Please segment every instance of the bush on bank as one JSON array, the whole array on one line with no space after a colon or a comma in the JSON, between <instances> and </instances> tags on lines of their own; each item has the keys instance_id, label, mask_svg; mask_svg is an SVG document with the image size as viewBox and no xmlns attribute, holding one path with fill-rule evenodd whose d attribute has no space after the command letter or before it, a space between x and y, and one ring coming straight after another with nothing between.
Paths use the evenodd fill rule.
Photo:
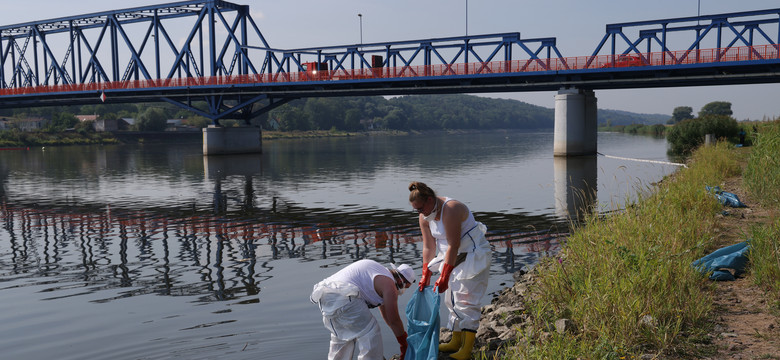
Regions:
<instances>
[{"instance_id":1,"label":"bush on bank","mask_svg":"<svg viewBox=\"0 0 780 360\"><path fill-rule=\"evenodd\" d=\"M727 115L711 114L707 114L693 119L684 120L671 128L667 133L667 140L670 145L670 152L677 154L688 154L704 143L705 134L713 134L716 139L726 139L736 144L740 129L739 125L733 117Z\"/></svg>"},{"instance_id":2,"label":"bush on bank","mask_svg":"<svg viewBox=\"0 0 780 360\"><path fill-rule=\"evenodd\" d=\"M720 204L706 192L705 185L718 184L725 178L739 173L741 167L731 154L731 146L724 144L700 148L693 154L690 168L678 171L671 181L665 181L649 196L629 205L620 213L601 218L594 217L572 234L557 258L544 259L539 265L539 282L527 306L533 325L523 329L523 345L517 346L517 357L545 359L553 358L616 359L648 353L663 354L692 351L691 344L704 339L711 306L710 282L690 268L692 262L714 249L713 239L717 215L722 209ZM561 334L551 329L552 323L561 318L571 319L578 330Z\"/></svg>"}]
</instances>

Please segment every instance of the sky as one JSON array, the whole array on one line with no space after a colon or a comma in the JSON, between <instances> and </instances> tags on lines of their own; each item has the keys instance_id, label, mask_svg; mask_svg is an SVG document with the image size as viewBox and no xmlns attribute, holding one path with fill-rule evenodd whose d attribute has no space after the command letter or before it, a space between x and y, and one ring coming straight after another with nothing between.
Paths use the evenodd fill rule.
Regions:
<instances>
[{"instance_id":1,"label":"sky","mask_svg":"<svg viewBox=\"0 0 780 360\"><path fill-rule=\"evenodd\" d=\"M779 0L658 0L650 1L628 0L567 0L545 1L515 0L340 0L331 1L310 0L233 0L236 4L249 5L254 20L272 47L290 49L296 48L354 44L375 42L423 39L454 36L520 32L523 38L556 37L558 49L564 57L591 55L604 35L606 24L715 14L780 8ZM718 86L649 89L597 90L598 108L653 114L671 114L676 106L691 106L695 114L706 104L713 101L731 101L735 119L741 120L780 116L780 84ZM64 1L60 0L37 0L17 1L4 0L0 14L0 26L96 12L166 3L175 1L130 0L115 1L95 0ZM511 93L479 94L488 97L513 99L553 109L555 92L515 92ZM683 50L693 43L691 38L677 50Z\"/></svg>"}]
</instances>

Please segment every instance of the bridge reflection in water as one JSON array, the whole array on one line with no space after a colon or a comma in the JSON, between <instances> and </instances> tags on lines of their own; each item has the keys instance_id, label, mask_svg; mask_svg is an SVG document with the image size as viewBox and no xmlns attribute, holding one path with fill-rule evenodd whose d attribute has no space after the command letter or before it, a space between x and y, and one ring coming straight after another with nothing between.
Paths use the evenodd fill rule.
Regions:
<instances>
[{"instance_id":1,"label":"bridge reflection in water","mask_svg":"<svg viewBox=\"0 0 780 360\"><path fill-rule=\"evenodd\" d=\"M86 282L88 293L113 288L126 288L115 297L124 297L148 293L167 295L199 295L206 301L221 300L258 294L260 282L275 276L273 262L282 259L295 259L300 262L325 261L328 267L338 267L367 256L389 262L406 262L417 264L421 256L420 236L413 213L393 209L339 210L300 206L276 197L269 188L255 189L255 177L263 175L262 155L234 155L226 157L202 157L204 176L214 186L212 207L151 207L147 204L139 204L144 209L137 209L127 202L118 205L110 204L63 205L57 202L9 201L5 192L0 193L2 204L0 221L6 232L0 238L0 260L13 278L31 278L54 277L67 284ZM524 213L479 212L474 215L489 227L488 238L494 248L494 273L510 274L546 255L558 251L559 243L569 230L568 216L579 218L594 209L595 193L588 185L596 183L596 157L559 158L554 159L555 191L557 217ZM1 182L5 188L8 171L0 164ZM53 283L49 291L67 290ZM223 190L223 182L231 188ZM110 301L111 297L97 301Z\"/></svg>"},{"instance_id":2,"label":"bridge reflection in water","mask_svg":"<svg viewBox=\"0 0 780 360\"><path fill-rule=\"evenodd\" d=\"M308 261L319 259L335 259L333 266L340 266L378 251L391 261L414 261L422 256L416 227L389 223L365 223L352 226L323 221L309 225L296 222L281 222L284 215L302 216L307 209L281 208L272 216L257 219L241 218L230 219L202 214L180 217L173 214L115 209L48 209L14 206L4 202L0 210L2 225L8 235L8 242L0 245L0 249L8 248L2 258L10 277L55 277L60 284L87 282L87 291L93 292L111 288L130 288L118 297L152 293L163 295L197 295L208 296L202 300L221 300L259 293L258 283L270 277L274 260L293 258ZM494 246L496 259L506 271L517 271L515 258L525 254L551 253L557 249L559 237L564 236L553 227L535 231L513 232L499 227L489 238ZM48 291L64 290L58 285L52 284ZM486 218L495 220L500 216L485 214Z\"/></svg>"},{"instance_id":3,"label":"bridge reflection in water","mask_svg":"<svg viewBox=\"0 0 780 360\"><path fill-rule=\"evenodd\" d=\"M591 156L563 157L554 157L555 206L557 216L564 218L583 219L583 217L594 212L597 200L597 156Z\"/></svg>"},{"instance_id":4,"label":"bridge reflection in water","mask_svg":"<svg viewBox=\"0 0 780 360\"><path fill-rule=\"evenodd\" d=\"M367 256L387 262L406 262L417 264L421 256L420 236L413 213L396 210L376 210L353 212L335 212L331 209L306 208L271 198L271 204L255 204L257 197L252 176L262 173L261 158L256 155L222 157L203 157L205 176L214 184L213 209L132 209L100 204L63 206L10 202L3 193L0 221L5 232L0 238L0 260L6 270L4 278L38 282L55 280L45 290L57 298L93 294L97 303L144 294L176 296L197 296L203 301L234 299L260 293L260 282L282 274L274 273L274 260L289 259L305 262L326 260L328 267L338 267ZM494 273L511 274L541 256L557 251L560 239L568 232L567 222L545 216L484 212L475 215L490 228L489 239L494 248ZM222 190L222 181L243 176L243 194ZM242 301L257 302L259 298L249 296ZM110 288L121 291L101 292Z\"/></svg>"}]
</instances>

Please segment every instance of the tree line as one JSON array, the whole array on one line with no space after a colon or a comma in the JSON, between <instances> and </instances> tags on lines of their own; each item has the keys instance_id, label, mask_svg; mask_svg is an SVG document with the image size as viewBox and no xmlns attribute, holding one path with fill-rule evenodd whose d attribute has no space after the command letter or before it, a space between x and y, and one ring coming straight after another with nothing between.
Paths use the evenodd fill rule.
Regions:
<instances>
[{"instance_id":1,"label":"tree line","mask_svg":"<svg viewBox=\"0 0 780 360\"><path fill-rule=\"evenodd\" d=\"M348 131L381 130L419 131L434 130L546 129L554 127L554 110L514 100L489 98L470 95L417 95L386 98L381 96L359 97L330 97L298 99L250 120L252 124L267 130L291 131L328 130ZM605 129L641 134L666 135L674 153L686 153L703 142L704 134L713 134L719 138L737 139L740 130L736 120L732 117L731 102L716 101L705 105L695 117L690 106L676 106L671 117L655 114L641 114L612 110L599 109L599 124L614 125ZM106 119L134 118L133 127L128 130L151 131L163 131L169 119L177 119L194 128L204 128L212 122L208 119L169 104L155 103L136 104L109 104L12 109L0 110L0 116L13 117L33 116L50 119L44 132L63 132L66 128L88 133L90 125L79 122L74 114L94 114ZM235 126L240 120L220 120L221 126ZM664 118L668 126L663 126Z\"/></svg>"},{"instance_id":2,"label":"tree line","mask_svg":"<svg viewBox=\"0 0 780 360\"><path fill-rule=\"evenodd\" d=\"M312 98L296 100L277 109L272 110L263 121L264 128L272 128L284 131L331 130L358 131L367 129L410 130L474 129L528 129L549 128L553 127L553 110L513 100L495 99L465 95L426 95L389 98L379 96L343 98Z\"/></svg>"},{"instance_id":3,"label":"tree line","mask_svg":"<svg viewBox=\"0 0 780 360\"><path fill-rule=\"evenodd\" d=\"M267 130L292 131L323 130L355 131L372 130L394 130L409 131L413 130L504 129L529 129L554 128L554 110L514 100L489 98L470 95L415 95L386 98L381 96L359 97L330 97L298 99L250 120L251 124ZM138 104L108 104L12 109L0 110L0 116L20 117L31 116L45 117L50 120L45 131L60 132L67 129L88 130L88 124L79 123L76 114L94 114L109 120L124 118L134 118L134 126L128 130L151 131L165 130L166 119L178 119L190 127L203 128L212 123L209 119L165 103L142 103ZM638 114L614 110L599 110L599 122L618 125L659 123L666 119L661 115ZM236 126L241 120L225 119L218 122L223 126Z\"/></svg>"}]
</instances>

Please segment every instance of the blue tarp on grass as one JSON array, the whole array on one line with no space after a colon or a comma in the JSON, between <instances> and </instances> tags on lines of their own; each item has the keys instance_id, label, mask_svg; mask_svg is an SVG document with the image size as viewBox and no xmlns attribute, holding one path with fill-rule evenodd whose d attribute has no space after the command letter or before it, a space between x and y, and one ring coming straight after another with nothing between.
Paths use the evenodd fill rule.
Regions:
<instances>
[{"instance_id":1,"label":"blue tarp on grass","mask_svg":"<svg viewBox=\"0 0 780 360\"><path fill-rule=\"evenodd\" d=\"M728 192L723 191L717 186L713 187L705 186L706 190L714 195L722 205L733 207L739 208L742 207L746 207L748 206L741 202L736 194Z\"/></svg>"},{"instance_id":2,"label":"blue tarp on grass","mask_svg":"<svg viewBox=\"0 0 780 360\"><path fill-rule=\"evenodd\" d=\"M710 254L699 259L693 262L692 266L705 275L710 274L709 279L718 281L729 280L735 280L735 277L743 273L748 260L747 255L750 247L748 241L740 243L718 249ZM734 275L729 271L723 269L730 269L734 270Z\"/></svg>"}]
</instances>

